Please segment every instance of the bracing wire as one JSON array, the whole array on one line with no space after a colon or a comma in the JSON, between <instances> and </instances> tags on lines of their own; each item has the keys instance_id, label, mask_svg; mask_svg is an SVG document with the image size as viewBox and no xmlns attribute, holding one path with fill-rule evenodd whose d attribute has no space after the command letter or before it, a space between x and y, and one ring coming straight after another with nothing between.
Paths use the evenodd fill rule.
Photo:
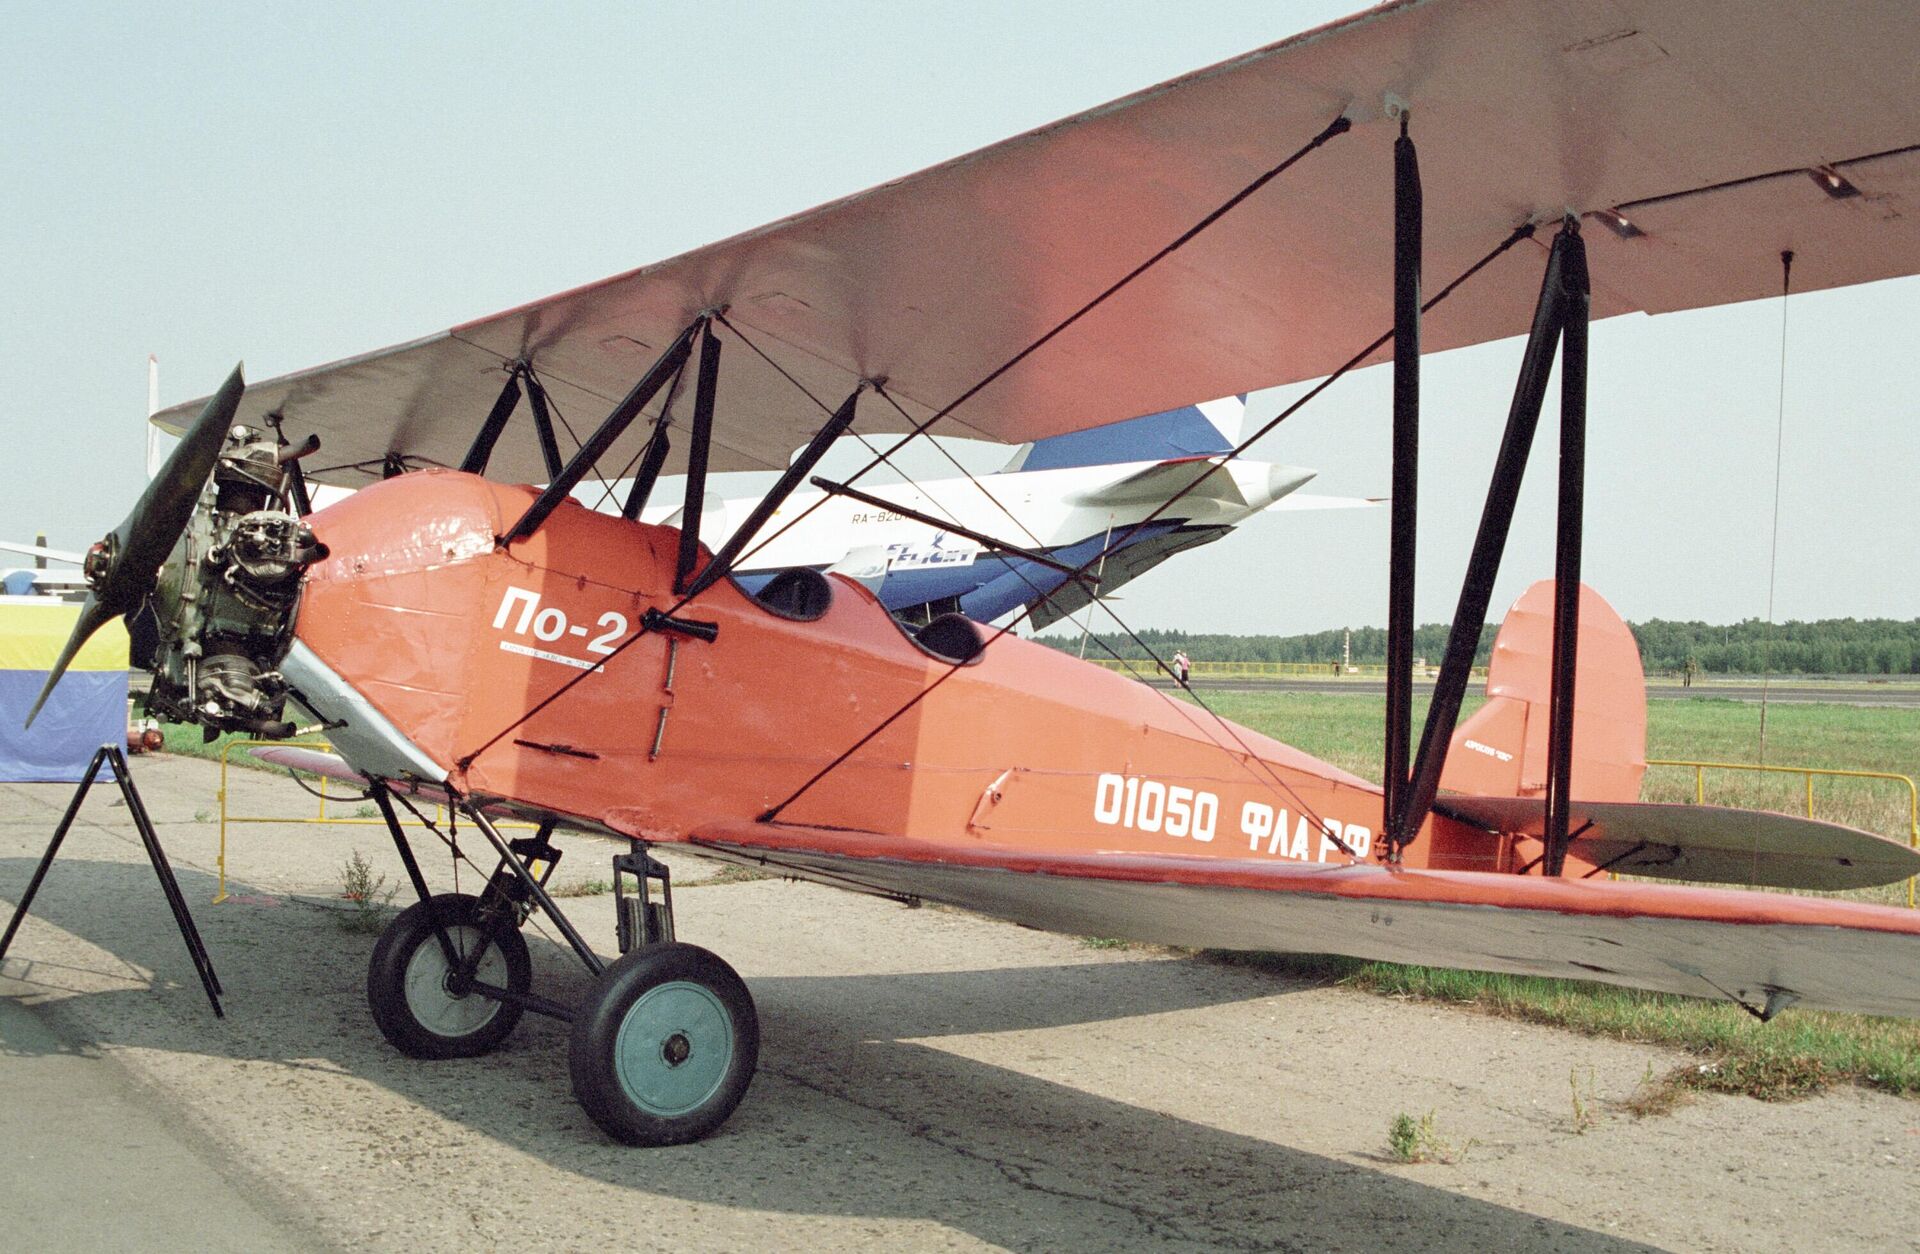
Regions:
<instances>
[{"instance_id":1,"label":"bracing wire","mask_svg":"<svg viewBox=\"0 0 1920 1254\"><path fill-rule=\"evenodd\" d=\"M1770 648L1774 622L1784 438L1784 407L1787 361L1788 302L1793 251L1785 250L1780 255L1783 272L1776 424L1776 461L1773 499L1766 626L1762 644L1763 679L1759 721L1759 762L1765 764L1768 703L1771 676Z\"/></svg>"},{"instance_id":2,"label":"bracing wire","mask_svg":"<svg viewBox=\"0 0 1920 1254\"><path fill-rule=\"evenodd\" d=\"M1292 154L1259 176L1183 233L920 423L864 466L848 482L858 480L1089 313L1328 140L1351 129L1345 117L1338 118ZM1347 361L1339 369L1225 455L1209 460L1189 484L1078 569L1071 578L1078 579L1201 484L1217 467L1234 458L1364 360L1392 336L1389 330ZM956 663L762 816L767 822L908 712L961 668ZM458 761L463 768L517 727L553 703L649 633L644 625L587 668ZM1535 233L1533 224L1523 224L1422 306L1429 311L1512 247ZM823 497L751 549L748 556L774 541L825 503ZM818 405L820 401L742 335L741 340ZM1029 605L985 642L989 646L1031 615L1034 605ZM683 597L667 613L667 618L681 610L690 598ZM741 333L721 315L717 319L738 337Z\"/></svg>"},{"instance_id":3,"label":"bracing wire","mask_svg":"<svg viewBox=\"0 0 1920 1254\"><path fill-rule=\"evenodd\" d=\"M1266 761L1252 751L1233 724L1220 715L1197 694L1188 689L1189 696L1235 744L1244 756L1240 761L1263 787L1270 782L1287 795L1321 830L1327 830L1324 822ZM1045 544L1026 524L937 440L932 440L954 467L980 494L1018 527L1037 548L1044 548ZM1090 593L1089 619L1092 606L1097 605L1152 661L1159 670L1172 673L1170 666L1113 608L1109 601L1100 596L1097 583ZM1167 703L1179 710L1196 731L1232 757L1232 750L1217 739L1171 693L1160 693ZM1021 566L1009 561L1008 566L1040 600L1051 602L1051 595L1040 588ZM1101 640L1101 647L1139 678L1136 669ZM905 418L907 414L884 388L876 386L875 390ZM1097 563L1104 569L1107 546L1112 542L1110 525ZM1263 781L1253 762L1259 762L1269 779ZM1332 837L1334 843L1346 847L1339 837ZM1075 581L1070 579L1060 587L1068 586Z\"/></svg>"},{"instance_id":4,"label":"bracing wire","mask_svg":"<svg viewBox=\"0 0 1920 1254\"><path fill-rule=\"evenodd\" d=\"M1206 460L1199 474L1185 487L1076 570L1070 578L1079 579L1112 552L1125 545L1142 528L1158 518L1227 461L1232 460L1362 362L1391 338L1391 329L1348 359L1343 365L1226 454ZM801 786L761 816L761 821L771 822L783 810L911 710L960 670L962 663L955 663L806 781ZM1423 305L1423 312L1432 309L1500 256L1536 231L1534 224L1525 222ZM1033 607L1022 610L985 642L988 648L1030 615ZM954 407L948 406L899 443L904 444Z\"/></svg>"},{"instance_id":5,"label":"bracing wire","mask_svg":"<svg viewBox=\"0 0 1920 1254\"><path fill-rule=\"evenodd\" d=\"M1258 176L1181 234L1017 352L920 423L847 480L850 485L973 398L1169 256L1178 251L1231 211L1320 146L1351 129L1351 121L1342 114L1290 155ZM769 544L803 520L823 503L824 499L801 512L765 541Z\"/></svg>"}]
</instances>

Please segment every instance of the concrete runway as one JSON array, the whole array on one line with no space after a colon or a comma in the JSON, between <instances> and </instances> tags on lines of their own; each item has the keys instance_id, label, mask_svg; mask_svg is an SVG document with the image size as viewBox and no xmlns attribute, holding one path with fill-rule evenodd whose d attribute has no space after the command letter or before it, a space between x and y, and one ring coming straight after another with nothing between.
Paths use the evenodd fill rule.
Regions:
<instances>
[{"instance_id":1,"label":"concrete runway","mask_svg":"<svg viewBox=\"0 0 1920 1254\"><path fill-rule=\"evenodd\" d=\"M368 1022L363 977L374 939L339 898L341 864L358 849L394 884L402 873L379 826L234 825L229 832L230 899L213 906L218 774L207 762L136 758L136 775L228 991L226 1019L213 1019L122 808L96 791L0 972L1 1179L0 1228L21 1248L186 1247L300 1248L929 1249L1551 1250L1909 1248L1920 1225L1920 1103L1850 1089L1790 1105L1705 1097L1661 1118L1635 1119L1616 1107L1648 1077L1695 1061L1665 1051L1304 983L1176 952L1113 947L776 880L701 883L707 864L675 860L680 935L721 953L745 975L764 1025L760 1071L743 1105L718 1135L697 1145L645 1152L610 1144L571 1100L564 1025L530 1015L494 1055L433 1065L400 1056ZM0 785L0 900L15 901L72 790L63 785ZM228 783L233 813L294 815L310 803L281 778L238 771ZM575 1001L588 978L548 929L529 932L539 992ZM1401 1164L1385 1150L1391 1120L1431 1112L1454 1161ZM606 878L610 842L569 838L558 884ZM609 896L565 897L567 912L602 953L614 952ZM449 863L420 846L435 888L451 887Z\"/></svg>"}]
</instances>

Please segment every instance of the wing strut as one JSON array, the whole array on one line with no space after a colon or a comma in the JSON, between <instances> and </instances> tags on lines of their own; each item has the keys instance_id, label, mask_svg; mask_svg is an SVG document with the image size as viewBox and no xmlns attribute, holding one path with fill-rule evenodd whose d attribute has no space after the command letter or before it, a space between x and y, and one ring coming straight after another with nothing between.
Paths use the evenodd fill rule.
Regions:
<instances>
[{"instance_id":1,"label":"wing strut","mask_svg":"<svg viewBox=\"0 0 1920 1254\"><path fill-rule=\"evenodd\" d=\"M1388 857L1397 863L1400 847L1391 822L1408 787L1412 697L1411 693L1417 512L1422 236L1423 202L1416 148L1408 133L1409 112L1402 105L1401 132L1394 146L1395 203L1393 409L1393 447L1389 592L1382 830L1389 833Z\"/></svg>"},{"instance_id":2,"label":"wing strut","mask_svg":"<svg viewBox=\"0 0 1920 1254\"><path fill-rule=\"evenodd\" d=\"M646 507L652 491L671 448L671 441L668 433L669 419L663 414L643 453L642 459L622 509L622 516L629 521L637 520Z\"/></svg>"},{"instance_id":3,"label":"wing strut","mask_svg":"<svg viewBox=\"0 0 1920 1254\"><path fill-rule=\"evenodd\" d=\"M1579 490L1583 443L1587 313L1589 306L1586 259L1577 219L1569 218L1553 241L1503 437L1412 774L1388 832L1393 849L1409 844L1430 812L1486 616L1557 348L1566 339L1570 369L1563 371L1562 424L1579 429L1573 441L1574 466L1562 465L1560 557L1579 545ZM1560 642L1574 624L1564 620L1564 601L1557 601L1553 694L1555 727L1565 713L1570 732L1572 641ZM1560 768L1571 768L1569 755L1550 767L1549 800L1561 793L1558 829L1549 826L1545 874L1559 874L1566 843L1565 777ZM1571 563L1577 597L1578 554Z\"/></svg>"},{"instance_id":4,"label":"wing strut","mask_svg":"<svg viewBox=\"0 0 1920 1254\"><path fill-rule=\"evenodd\" d=\"M291 447L284 433L284 414L278 409L264 416L263 421L274 431L279 448L278 458L288 471L286 503L297 518L312 514L311 498L301 460L320 449L318 435L310 434L300 446ZM40 565L45 566L42 558Z\"/></svg>"},{"instance_id":5,"label":"wing strut","mask_svg":"<svg viewBox=\"0 0 1920 1254\"><path fill-rule=\"evenodd\" d=\"M498 541L503 547L532 534L581 481L603 453L621 436L656 393L674 376L691 351L693 336L707 327L707 318L704 314L689 325L618 404L564 467L554 467L554 478L513 526ZM544 391L529 371L526 377L537 426L543 433L543 448L552 443L552 430L547 422Z\"/></svg>"},{"instance_id":6,"label":"wing strut","mask_svg":"<svg viewBox=\"0 0 1920 1254\"><path fill-rule=\"evenodd\" d=\"M683 595L687 600L695 597L731 570L739 555L854 419L859 397L871 385L865 380L859 383L763 497L755 508L685 589Z\"/></svg>"},{"instance_id":7,"label":"wing strut","mask_svg":"<svg viewBox=\"0 0 1920 1254\"><path fill-rule=\"evenodd\" d=\"M499 437L517 407L522 394L521 377L526 368L523 362L516 362L510 370L508 378L482 427L476 436L460 466L461 472L483 475Z\"/></svg>"},{"instance_id":8,"label":"wing strut","mask_svg":"<svg viewBox=\"0 0 1920 1254\"><path fill-rule=\"evenodd\" d=\"M722 344L713 333L709 321L703 317L699 322L700 352L697 370L691 447L689 451L674 592L684 600L684 591L697 561Z\"/></svg>"},{"instance_id":9,"label":"wing strut","mask_svg":"<svg viewBox=\"0 0 1920 1254\"><path fill-rule=\"evenodd\" d=\"M1543 875L1561 876L1570 840L1571 770L1582 546L1589 316L1591 301L1584 246L1570 247L1566 288L1562 298L1560 446L1554 632L1550 704L1549 767Z\"/></svg>"},{"instance_id":10,"label":"wing strut","mask_svg":"<svg viewBox=\"0 0 1920 1254\"><path fill-rule=\"evenodd\" d=\"M671 448L670 428L673 424L673 407L685 375L684 361L670 383L651 437L642 452L639 467L630 486L627 498L622 508L622 517L629 521L636 521L645 509Z\"/></svg>"},{"instance_id":11,"label":"wing strut","mask_svg":"<svg viewBox=\"0 0 1920 1254\"><path fill-rule=\"evenodd\" d=\"M544 388L529 368L523 371L527 386L529 404L550 483L563 475L563 465L549 410L548 398Z\"/></svg>"}]
</instances>

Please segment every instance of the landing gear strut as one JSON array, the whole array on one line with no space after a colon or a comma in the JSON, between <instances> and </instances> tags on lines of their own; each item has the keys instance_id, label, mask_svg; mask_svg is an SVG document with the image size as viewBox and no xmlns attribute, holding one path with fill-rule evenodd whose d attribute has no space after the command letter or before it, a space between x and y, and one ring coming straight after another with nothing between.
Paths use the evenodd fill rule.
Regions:
<instances>
[{"instance_id":1,"label":"landing gear strut","mask_svg":"<svg viewBox=\"0 0 1920 1254\"><path fill-rule=\"evenodd\" d=\"M605 965L561 913L544 887L561 855L550 843L551 823L532 837L506 843L481 812L466 810L501 858L482 895L430 893L385 788L376 784L373 792L420 901L398 915L376 945L369 969L368 996L375 1023L393 1046L413 1057L437 1059L477 1056L499 1045L527 1010L572 1022L568 1064L575 1096L595 1123L616 1140L633 1145L673 1145L701 1139L727 1120L744 1095L758 1063L758 1015L745 984L729 965L706 949L675 942L670 873L640 842L613 860L617 932L622 958ZM529 951L518 929L536 909L545 912L597 980L579 1006L570 1008L532 993Z\"/></svg>"}]
</instances>

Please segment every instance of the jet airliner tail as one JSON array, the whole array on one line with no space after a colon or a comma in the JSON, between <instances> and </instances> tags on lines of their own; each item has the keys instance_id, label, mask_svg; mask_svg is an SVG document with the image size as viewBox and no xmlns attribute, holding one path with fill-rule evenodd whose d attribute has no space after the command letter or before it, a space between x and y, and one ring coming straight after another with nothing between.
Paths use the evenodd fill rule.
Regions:
<instances>
[{"instance_id":1,"label":"jet airliner tail","mask_svg":"<svg viewBox=\"0 0 1920 1254\"><path fill-rule=\"evenodd\" d=\"M1245 397L1236 395L1035 441L1022 447L1007 467L1007 472L1034 471L1135 462L1172 460L1230 452L1239 440L1246 409Z\"/></svg>"}]
</instances>

